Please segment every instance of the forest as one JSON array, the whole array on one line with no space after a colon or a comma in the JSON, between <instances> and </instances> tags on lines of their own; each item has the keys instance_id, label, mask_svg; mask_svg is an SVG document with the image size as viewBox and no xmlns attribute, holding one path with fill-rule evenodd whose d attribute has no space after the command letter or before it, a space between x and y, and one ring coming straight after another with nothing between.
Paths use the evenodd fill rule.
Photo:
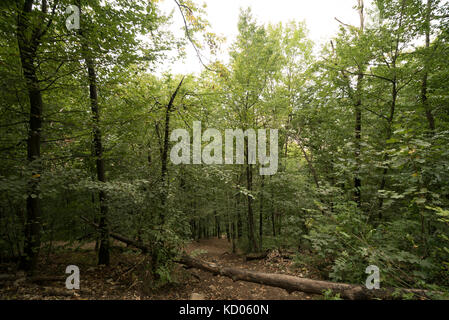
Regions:
<instances>
[{"instance_id":1,"label":"forest","mask_svg":"<svg viewBox=\"0 0 449 320\"><path fill-rule=\"evenodd\" d=\"M353 0L353 13L359 23L354 25L338 19L339 29L322 47L312 42L306 22L261 23L249 7L238 11L238 35L226 50L227 60L220 54L227 39L214 31L207 15L207 5L195 0L1 0L0 12L0 299L278 299L282 300L399 299L449 299L449 2L444 0ZM161 65L181 60L192 47L203 67L200 73L158 72ZM65 287L67 265L79 267L81 290L70 290ZM175 36L168 26L176 19L183 24L183 37ZM174 10L168 15L159 8L163 2L173 2ZM375 289L366 287L372 269Z\"/></svg>"}]
</instances>

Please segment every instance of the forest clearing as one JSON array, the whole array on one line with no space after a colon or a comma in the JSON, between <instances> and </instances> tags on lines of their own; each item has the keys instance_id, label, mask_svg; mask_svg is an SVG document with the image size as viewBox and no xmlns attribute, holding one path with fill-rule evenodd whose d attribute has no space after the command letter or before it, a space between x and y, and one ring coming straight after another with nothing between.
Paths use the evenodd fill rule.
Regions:
<instances>
[{"instance_id":1,"label":"forest clearing","mask_svg":"<svg viewBox=\"0 0 449 320\"><path fill-rule=\"evenodd\" d=\"M7 0L0 3L0 300L447 300L449 291L449 0L341 0L318 0L313 4L281 0L279 6L267 6L269 1L244 0L237 11L236 2L184 0ZM331 35L319 38L313 20L290 18L293 10L306 10L315 17L333 17L321 23ZM199 66L197 70L188 71L193 58ZM223 35L214 29L221 25L228 29Z\"/></svg>"}]
</instances>

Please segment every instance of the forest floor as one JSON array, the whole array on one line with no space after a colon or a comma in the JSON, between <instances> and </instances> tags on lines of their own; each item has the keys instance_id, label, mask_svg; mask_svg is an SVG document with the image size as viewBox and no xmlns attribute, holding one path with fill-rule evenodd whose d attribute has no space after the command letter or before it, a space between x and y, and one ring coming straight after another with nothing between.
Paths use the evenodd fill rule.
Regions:
<instances>
[{"instance_id":1,"label":"forest floor","mask_svg":"<svg viewBox=\"0 0 449 320\"><path fill-rule=\"evenodd\" d=\"M43 281L36 283L25 281L24 274L16 273L17 279L9 281L0 281L0 299L66 299L87 300L94 299L173 300L188 300L195 296L200 299L209 300L300 300L319 299L319 297L299 292L289 293L282 289L240 281L235 282L229 278L195 269L186 269L179 265L173 274L172 283L155 290L150 275L148 257L135 253L115 242L111 257L111 265L107 267L95 265L96 257L92 244L88 244L76 250L58 250L50 255L43 254L37 276L57 276L64 279L57 281ZM245 261L244 256L240 254L232 254L231 244L225 239L218 239L214 238L191 243L185 248L187 253L205 261L212 262L225 266L261 272L287 274L303 277L307 276L307 270L294 268L291 260L285 259L274 253L262 260ZM69 265L77 265L80 269L80 290L65 290L65 268ZM14 265L2 264L0 268L0 274L14 274Z\"/></svg>"}]
</instances>

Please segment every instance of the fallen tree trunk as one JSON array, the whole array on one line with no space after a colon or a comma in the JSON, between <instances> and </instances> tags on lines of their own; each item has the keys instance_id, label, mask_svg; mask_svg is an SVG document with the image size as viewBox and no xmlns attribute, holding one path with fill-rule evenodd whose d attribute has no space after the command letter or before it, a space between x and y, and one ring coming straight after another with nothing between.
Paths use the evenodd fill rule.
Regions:
<instances>
[{"instance_id":1,"label":"fallen tree trunk","mask_svg":"<svg viewBox=\"0 0 449 320\"><path fill-rule=\"evenodd\" d=\"M143 253L147 253L150 251L149 247L139 242L125 237L117 233L111 232L110 233L110 237L131 246L141 250ZM100 229L99 225L95 223L84 217L81 217L81 219L88 223L97 229Z\"/></svg>"},{"instance_id":2,"label":"fallen tree trunk","mask_svg":"<svg viewBox=\"0 0 449 320\"><path fill-rule=\"evenodd\" d=\"M176 262L192 268L196 268L202 270L218 275L229 277L235 281L241 280L284 289L290 293L297 291L313 294L318 294L322 295L324 291L330 290L335 294L340 294L341 298L352 300L385 299L400 299L405 295L413 294L414 298L427 299L436 294L442 294L439 292L435 292L419 289L393 288L383 288L370 290L363 286L302 278L288 275L263 273L234 268L223 267L213 263L206 262L184 255L180 260ZM150 248L142 244L115 233L110 233L110 237L140 249L144 252L151 252ZM98 227L93 223L89 223L92 225Z\"/></svg>"},{"instance_id":3,"label":"fallen tree trunk","mask_svg":"<svg viewBox=\"0 0 449 320\"><path fill-rule=\"evenodd\" d=\"M395 292L399 293L398 299L404 294L412 294L418 298L429 298L429 291L418 289L386 289L370 290L360 285L347 284L301 278L288 275L263 273L240 269L219 266L219 265L198 260L188 256L183 256L179 262L187 266L203 270L218 275L229 277L236 281L240 280L265 285L282 288L290 292L298 291L313 294L324 294L322 292L330 289L335 294L340 294L341 298L353 300L364 300L376 298L385 299L392 299L396 296Z\"/></svg>"}]
</instances>

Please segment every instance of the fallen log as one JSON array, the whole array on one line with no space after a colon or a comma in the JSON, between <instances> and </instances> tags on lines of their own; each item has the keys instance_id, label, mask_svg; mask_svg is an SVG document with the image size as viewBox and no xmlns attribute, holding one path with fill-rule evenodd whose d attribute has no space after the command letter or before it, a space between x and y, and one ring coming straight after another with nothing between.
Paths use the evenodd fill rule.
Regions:
<instances>
[{"instance_id":1,"label":"fallen log","mask_svg":"<svg viewBox=\"0 0 449 320\"><path fill-rule=\"evenodd\" d=\"M412 294L417 298L430 298L431 292L419 289L407 289L401 288L397 289L389 288L374 290L370 290L360 285L347 284L301 278L288 275L263 273L234 268L223 267L213 263L206 262L184 255L179 262L180 263L195 268L200 269L218 275L229 277L235 281L241 280L285 289L290 293L297 291L313 294L323 294L323 292L330 289L335 294L340 294L341 298L352 300L365 300L377 298L382 299L390 299L399 298L404 294Z\"/></svg>"},{"instance_id":2,"label":"fallen log","mask_svg":"<svg viewBox=\"0 0 449 320\"><path fill-rule=\"evenodd\" d=\"M184 255L176 262L186 266L203 270L218 275L226 276L236 281L240 280L284 289L290 293L297 291L313 294L317 294L322 295L324 291L330 290L335 294L340 294L341 298L352 300L387 299L400 299L404 294L411 295L418 299L431 299L433 295L440 294L442 292L432 292L427 290L417 289L395 288L383 288L370 290L363 286L350 284L340 283L303 278L287 275L256 272L242 269L223 267L216 264L203 261ZM150 248L142 244L115 233L110 233L111 237L142 250L144 253L151 252ZM96 224L89 222L97 228L99 228Z\"/></svg>"},{"instance_id":3,"label":"fallen log","mask_svg":"<svg viewBox=\"0 0 449 320\"><path fill-rule=\"evenodd\" d=\"M118 233L110 232L109 235L114 239L141 250L143 253L147 253L150 251L149 247L137 241L130 239L119 234ZM100 229L99 225L95 223L84 217L81 217L82 220L88 223L97 229Z\"/></svg>"}]
</instances>

